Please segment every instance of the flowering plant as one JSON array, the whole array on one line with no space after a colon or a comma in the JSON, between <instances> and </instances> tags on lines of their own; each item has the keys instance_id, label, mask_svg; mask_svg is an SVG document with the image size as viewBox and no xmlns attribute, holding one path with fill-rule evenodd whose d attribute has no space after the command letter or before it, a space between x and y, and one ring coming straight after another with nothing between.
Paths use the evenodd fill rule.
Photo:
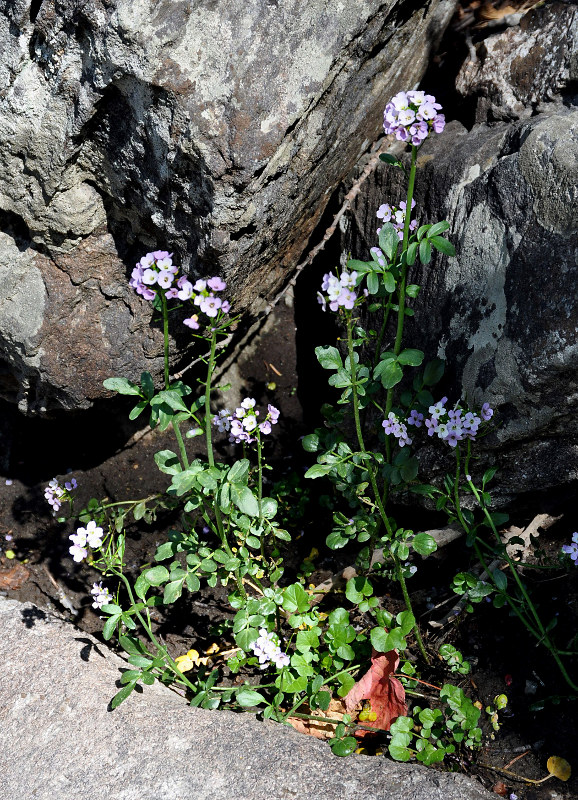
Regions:
<instances>
[{"instance_id":1,"label":"flowering plant","mask_svg":"<svg viewBox=\"0 0 578 800\"><path fill-rule=\"evenodd\" d=\"M453 257L455 249L443 235L449 228L447 221L420 225L411 216L418 149L430 132L441 133L446 122L434 97L418 91L398 93L385 108L384 129L412 147L406 198L396 205L382 204L376 213L382 224L369 261L350 259L340 273L325 273L317 298L324 311L334 312L345 328L344 348L321 346L315 352L322 367L330 372L329 384L341 392L336 407L324 407L326 424L303 439L304 449L318 456L305 478L330 478L348 508L335 509L327 546L335 550L357 542L356 568L345 584L344 596L320 608L324 596L305 583L312 566L304 564L295 578L286 578L282 546L292 541L280 518L278 497L265 495L266 441L281 418L277 406L258 407L257 397L244 397L233 411L214 408L214 376L221 343L234 322L223 278L194 279L179 274L168 251L146 253L131 272L130 287L162 313L164 342L164 382L159 390L147 371L136 382L120 377L106 379L106 388L137 399L130 419L149 409L151 426L173 431L177 449L157 451L154 461L170 483L165 492L142 499L114 503L93 501L79 514L81 524L70 538L69 552L76 563L86 562L117 584L114 593L100 581L91 588L92 606L104 615L103 637L108 640L116 634L131 667L125 671L113 707L124 701L139 683L163 682L181 688L195 707L261 708L264 717L282 721L320 721L333 727L332 750L341 756L353 752L363 734L388 732L391 757L431 764L462 748L481 744L480 709L454 684L426 685L438 692L433 708L409 707L406 698L422 682L421 673L436 658L447 672L466 675L470 666L453 646L442 646L436 654L422 636L407 585L418 569L414 556L429 557L437 548L435 537L398 526L390 510L392 497L403 491L424 495L461 527L489 578L484 583L463 572L454 581L454 592L493 597L495 606L508 605L555 659L569 684L573 686L550 634L541 621L497 528L503 518L492 510L487 486L496 470L472 477L472 445L489 431L494 412L488 402L472 410L461 399L450 408L446 396L436 402L431 390L442 377L445 364L403 344L404 328L421 287L408 279L417 262L428 268L434 251ZM202 654L195 647L176 657L156 634L150 611L220 583L227 591L231 617L227 671L252 670L265 677L258 684L222 681L223 654L216 642ZM191 303L193 313L182 322L205 346L206 375L199 394L180 380L170 380L169 303ZM182 513L177 525L158 546L153 561L132 580L125 566L126 519L153 521L159 507ZM412 448L420 441L442 443L442 455L455 458L455 470L440 487L419 482L420 463ZM377 584L384 579L398 581L404 608L394 615L376 594ZM212 437L228 433L229 443L243 452L232 464L218 461ZM55 510L77 485L74 480L62 488L54 479L45 496ZM204 435L206 455L192 455L186 441ZM489 567L488 557L497 552L510 574ZM340 720L327 716L331 701L344 703ZM381 160L406 171L402 160L385 153ZM476 502L477 512L462 507L465 493ZM578 541L563 550L576 561ZM372 314L379 320L375 330L363 326ZM148 635L148 648L135 633L136 629ZM495 728L497 710L490 708ZM184 437L180 428L193 425Z\"/></svg>"}]
</instances>

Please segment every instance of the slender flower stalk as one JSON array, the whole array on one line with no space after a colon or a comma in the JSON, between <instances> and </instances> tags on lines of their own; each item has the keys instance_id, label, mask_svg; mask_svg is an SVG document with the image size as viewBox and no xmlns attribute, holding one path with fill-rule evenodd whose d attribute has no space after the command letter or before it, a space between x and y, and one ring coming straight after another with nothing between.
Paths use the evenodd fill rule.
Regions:
<instances>
[{"instance_id":1,"label":"slender flower stalk","mask_svg":"<svg viewBox=\"0 0 578 800\"><path fill-rule=\"evenodd\" d=\"M347 336L350 376L351 378L354 418L357 437L360 451L367 456L361 425L359 409L359 401L357 387L357 377L354 357L353 336L353 324L352 313L347 314ZM378 508L381 521L387 532L390 540L394 541L394 533L381 499L381 495L378 487L374 469L368 464L367 469L376 504ZM396 554L392 553L392 557L395 565L396 577L401 587L407 611L415 618L401 564ZM421 653L425 661L429 664L429 658L425 649L417 623L414 622L413 630Z\"/></svg>"}]
</instances>

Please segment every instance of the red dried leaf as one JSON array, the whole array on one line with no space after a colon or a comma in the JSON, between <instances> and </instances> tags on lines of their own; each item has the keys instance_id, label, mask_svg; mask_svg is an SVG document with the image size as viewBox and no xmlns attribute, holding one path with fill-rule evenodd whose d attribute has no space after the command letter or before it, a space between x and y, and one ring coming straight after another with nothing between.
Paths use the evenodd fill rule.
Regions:
<instances>
[{"instance_id":1,"label":"red dried leaf","mask_svg":"<svg viewBox=\"0 0 578 800\"><path fill-rule=\"evenodd\" d=\"M0 590L17 590L28 580L30 573L28 569L18 562L16 562L9 567L2 566L0 570Z\"/></svg>"},{"instance_id":2,"label":"red dried leaf","mask_svg":"<svg viewBox=\"0 0 578 800\"><path fill-rule=\"evenodd\" d=\"M363 700L370 700L371 710L377 714L377 718L368 724L372 727L389 730L392 722L398 717L407 715L407 706L404 687L397 679L392 676L399 664L399 655L395 649L386 653L378 653L374 650L372 656L370 669L353 687L345 698L346 706L349 713Z\"/></svg>"}]
</instances>

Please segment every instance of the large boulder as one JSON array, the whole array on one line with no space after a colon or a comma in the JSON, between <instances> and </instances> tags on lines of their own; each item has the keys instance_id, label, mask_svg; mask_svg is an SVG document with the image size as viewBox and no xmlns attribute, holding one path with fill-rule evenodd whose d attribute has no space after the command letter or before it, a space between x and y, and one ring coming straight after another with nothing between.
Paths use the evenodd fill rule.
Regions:
<instances>
[{"instance_id":1,"label":"large boulder","mask_svg":"<svg viewBox=\"0 0 578 800\"><path fill-rule=\"evenodd\" d=\"M346 759L333 756L327 744L270 721L259 722L251 715L191 708L186 700L157 683L132 696L111 713L109 703L128 664L92 637L31 604L23 604L0 596L0 635L2 659L0 678L0 722L3 735L0 756L0 795L6 798L21 797L25 786L36 800L112 797L121 800L231 800L260 800L307 797L323 800L491 800L492 795L471 778L414 765L395 763L383 757L356 756Z\"/></svg>"},{"instance_id":2,"label":"large boulder","mask_svg":"<svg viewBox=\"0 0 578 800\"><path fill-rule=\"evenodd\" d=\"M416 199L418 217L422 223L446 219L451 223L450 237L457 249L456 258L437 257L428 268L416 268L413 279L424 287L416 305L416 322L407 326L411 342L431 355L445 358L449 367L443 393L480 405L485 400L498 408L496 433L479 445L493 452L484 461L497 457L501 467L499 493L502 500L521 493L566 486L578 479L578 296L575 290L578 282L578 110L563 90L572 88L577 62L566 57L570 43L577 39L578 14L576 8L555 4L530 13L523 28L513 28L490 37L478 45L478 63L464 65L458 84L480 94L479 118L495 117L497 98L509 98L502 109L512 122L479 122L469 131L459 122L450 123L443 134L427 141L419 151ZM403 199L399 170L378 170L358 200L343 247L359 255L375 242L375 211L381 203ZM542 51L553 55L540 63L541 74L530 84L532 53L539 31ZM511 41L518 47L518 71L512 70Z\"/></svg>"},{"instance_id":3,"label":"large boulder","mask_svg":"<svg viewBox=\"0 0 578 800\"><path fill-rule=\"evenodd\" d=\"M85 407L102 394L101 376L123 372L134 379L145 367L158 374L162 337L143 333L151 309L131 296L125 282L135 260L147 251L161 247L174 251L176 263L194 275L219 272L226 277L235 295L236 309L259 313L272 293L288 279L333 190L378 134L382 108L389 94L419 81L456 5L456 0L431 0L425 7L410 0L360 0L355 3L289 0L179 2L165 0L0 0L0 113L0 270L10 275L9 290L0 301L1 395L18 401L23 411Z\"/></svg>"}]
</instances>

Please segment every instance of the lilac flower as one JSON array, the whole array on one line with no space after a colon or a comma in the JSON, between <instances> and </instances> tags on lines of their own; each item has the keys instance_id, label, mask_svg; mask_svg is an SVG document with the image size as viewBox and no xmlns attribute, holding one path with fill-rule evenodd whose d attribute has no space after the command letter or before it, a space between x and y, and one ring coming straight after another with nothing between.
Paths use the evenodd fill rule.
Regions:
<instances>
[{"instance_id":1,"label":"lilac flower","mask_svg":"<svg viewBox=\"0 0 578 800\"><path fill-rule=\"evenodd\" d=\"M490 420L494 413L494 412L489 403L485 402L482 406L481 412L481 416L483 420L488 421Z\"/></svg>"},{"instance_id":2,"label":"lilac flower","mask_svg":"<svg viewBox=\"0 0 578 800\"><path fill-rule=\"evenodd\" d=\"M221 307L222 303L221 299L214 296L215 295L210 294L210 295L202 297L199 303L200 310L208 316L214 319L218 314L219 308Z\"/></svg>"},{"instance_id":3,"label":"lilac flower","mask_svg":"<svg viewBox=\"0 0 578 800\"><path fill-rule=\"evenodd\" d=\"M177 283L179 289L177 293L178 299L185 301L191 298L193 294L193 285L183 276Z\"/></svg>"},{"instance_id":4,"label":"lilac flower","mask_svg":"<svg viewBox=\"0 0 578 800\"><path fill-rule=\"evenodd\" d=\"M175 297L172 283L178 270L172 263L172 254L159 250L145 254L133 269L129 285L146 300L153 300L156 296L156 290L149 288L155 284L161 288L167 290L165 293L167 297Z\"/></svg>"},{"instance_id":5,"label":"lilac flower","mask_svg":"<svg viewBox=\"0 0 578 800\"><path fill-rule=\"evenodd\" d=\"M326 296L318 292L317 297L324 311L326 310L326 303L329 302L329 306L332 311L338 311L340 307L349 310L353 309L358 296L353 290L355 287L357 276L357 272L351 272L343 271L339 277L330 273L324 274L321 289L328 294Z\"/></svg>"},{"instance_id":6,"label":"lilac flower","mask_svg":"<svg viewBox=\"0 0 578 800\"><path fill-rule=\"evenodd\" d=\"M200 327L198 320L198 315L194 314L189 318L183 320L183 324L189 327L194 330L198 330Z\"/></svg>"},{"instance_id":7,"label":"lilac flower","mask_svg":"<svg viewBox=\"0 0 578 800\"><path fill-rule=\"evenodd\" d=\"M423 424L424 416L423 414L414 409L410 412L410 416L407 419L407 424L413 425L417 428Z\"/></svg>"},{"instance_id":8,"label":"lilac flower","mask_svg":"<svg viewBox=\"0 0 578 800\"><path fill-rule=\"evenodd\" d=\"M453 409L446 409L447 397L443 397L439 402L429 407L430 418L425 420L425 424L429 437L435 434L452 448L456 447L457 443L466 439L475 440L479 428L482 423L482 416L485 421L489 420L493 412L487 403L482 406L481 416L474 412L463 409L458 402Z\"/></svg>"},{"instance_id":9,"label":"lilac flower","mask_svg":"<svg viewBox=\"0 0 578 800\"><path fill-rule=\"evenodd\" d=\"M578 532L574 532L572 536L572 544L562 546L562 551L569 556L578 567Z\"/></svg>"},{"instance_id":10,"label":"lilac flower","mask_svg":"<svg viewBox=\"0 0 578 800\"><path fill-rule=\"evenodd\" d=\"M65 500L71 501L70 493L76 489L78 485L76 479L72 478L69 482L65 482L64 487L61 486L56 478L54 478L49 483L44 493L45 498L52 507L54 512L58 511Z\"/></svg>"},{"instance_id":11,"label":"lilac flower","mask_svg":"<svg viewBox=\"0 0 578 800\"><path fill-rule=\"evenodd\" d=\"M447 401L448 397L443 397L439 402L433 405L428 408L429 413L432 415L432 418L439 419L445 412L445 405Z\"/></svg>"},{"instance_id":12,"label":"lilac flower","mask_svg":"<svg viewBox=\"0 0 578 800\"><path fill-rule=\"evenodd\" d=\"M402 423L394 412L389 412L387 419L382 422L382 425L387 435L394 435L398 440L399 447L403 447L412 443L412 439L408 437L406 425Z\"/></svg>"},{"instance_id":13,"label":"lilac flower","mask_svg":"<svg viewBox=\"0 0 578 800\"><path fill-rule=\"evenodd\" d=\"M94 601L91 606L95 609L100 609L114 600L108 588L102 586L102 582L98 583L94 582L91 591Z\"/></svg>"},{"instance_id":14,"label":"lilac flower","mask_svg":"<svg viewBox=\"0 0 578 800\"><path fill-rule=\"evenodd\" d=\"M73 545L69 549L69 553L73 556L73 560L78 563L84 560L88 555L87 549L73 540ZM72 536L70 537L72 541Z\"/></svg>"},{"instance_id":15,"label":"lilac flower","mask_svg":"<svg viewBox=\"0 0 578 800\"><path fill-rule=\"evenodd\" d=\"M222 409L213 417L212 422L217 428L219 432L223 433L229 431L230 427L230 412L226 409Z\"/></svg>"},{"instance_id":16,"label":"lilac flower","mask_svg":"<svg viewBox=\"0 0 578 800\"><path fill-rule=\"evenodd\" d=\"M256 431L260 434L268 435L272 431L272 426L278 422L280 412L273 406L269 404L266 417L260 424L257 418L260 412L255 409L256 402L254 398L245 398L232 414L227 410L222 410L212 418L212 422L220 432L230 432L229 441L237 444L243 442L249 445L257 440L251 434Z\"/></svg>"},{"instance_id":17,"label":"lilac flower","mask_svg":"<svg viewBox=\"0 0 578 800\"><path fill-rule=\"evenodd\" d=\"M421 91L409 91L407 92L399 92L386 106L384 113L384 129L386 134L394 134L399 141L409 142L416 147L420 146L432 130L436 133L441 133L445 126L445 116L439 113L442 107L432 95L428 95Z\"/></svg>"},{"instance_id":18,"label":"lilac flower","mask_svg":"<svg viewBox=\"0 0 578 800\"><path fill-rule=\"evenodd\" d=\"M288 655L281 651L277 635L273 632L269 632L264 628L259 628L259 636L256 641L251 644L251 649L258 658L261 669L265 669L272 661L278 669L289 665L290 661Z\"/></svg>"},{"instance_id":19,"label":"lilac flower","mask_svg":"<svg viewBox=\"0 0 578 800\"><path fill-rule=\"evenodd\" d=\"M386 264L386 260L383 253L379 247L372 247L370 250L373 260L377 262L381 267L385 268ZM390 220L385 220L388 221Z\"/></svg>"},{"instance_id":20,"label":"lilac flower","mask_svg":"<svg viewBox=\"0 0 578 800\"><path fill-rule=\"evenodd\" d=\"M227 284L219 277L211 277L207 282L208 287L214 292L223 291L226 287Z\"/></svg>"},{"instance_id":21,"label":"lilac flower","mask_svg":"<svg viewBox=\"0 0 578 800\"><path fill-rule=\"evenodd\" d=\"M405 224L406 212L406 201L401 201L398 208L395 206L387 204L382 204L378 209L376 213L377 218L383 220L384 223L391 223L397 231L400 241L403 240L403 236ZM410 221L409 230L414 231L418 226L418 220L414 219ZM411 209L415 209L416 201L412 199ZM379 248L372 248L371 253L376 250L383 256ZM377 234L379 235L382 229L378 227ZM386 264L380 264L382 267Z\"/></svg>"}]
</instances>

